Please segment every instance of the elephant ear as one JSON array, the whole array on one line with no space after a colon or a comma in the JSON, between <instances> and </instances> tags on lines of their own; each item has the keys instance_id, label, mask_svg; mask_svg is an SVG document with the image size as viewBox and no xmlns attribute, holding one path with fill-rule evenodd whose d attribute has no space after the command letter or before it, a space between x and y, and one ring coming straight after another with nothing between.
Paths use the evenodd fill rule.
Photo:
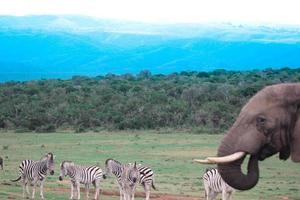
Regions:
<instances>
[{"instance_id":1,"label":"elephant ear","mask_svg":"<svg viewBox=\"0 0 300 200\"><path fill-rule=\"evenodd\" d=\"M294 127L293 131L291 131L290 142L290 148L286 148L281 151L280 154L281 159L286 159L288 156L290 152L291 156L291 159L295 162L300 162L300 83L292 83L288 84L283 84L275 85L274 90L272 91L277 91L277 97L281 97L282 101L289 105L290 112L292 115L292 119L294 119L292 127Z\"/></svg>"},{"instance_id":2,"label":"elephant ear","mask_svg":"<svg viewBox=\"0 0 300 200\"><path fill-rule=\"evenodd\" d=\"M300 118L298 118L298 120L296 122L294 130L291 137L291 159L295 162L300 162Z\"/></svg>"}]
</instances>

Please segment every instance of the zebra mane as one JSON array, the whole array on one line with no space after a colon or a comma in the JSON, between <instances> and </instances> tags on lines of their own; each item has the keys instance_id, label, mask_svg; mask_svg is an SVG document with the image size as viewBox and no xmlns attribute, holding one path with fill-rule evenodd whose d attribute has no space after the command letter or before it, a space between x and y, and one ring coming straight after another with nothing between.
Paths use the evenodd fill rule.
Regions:
<instances>
[{"instance_id":1,"label":"zebra mane","mask_svg":"<svg viewBox=\"0 0 300 200\"><path fill-rule=\"evenodd\" d=\"M204 172L213 171L211 170L216 170L218 169L212 167L210 168L206 168L206 171Z\"/></svg>"},{"instance_id":2,"label":"zebra mane","mask_svg":"<svg viewBox=\"0 0 300 200\"><path fill-rule=\"evenodd\" d=\"M48 153L41 158L40 161L43 161L48 160L49 156L50 156L50 159L49 160L52 161L54 160L54 156L53 153L50 152Z\"/></svg>"},{"instance_id":3,"label":"zebra mane","mask_svg":"<svg viewBox=\"0 0 300 200\"><path fill-rule=\"evenodd\" d=\"M74 165L76 164L72 161L68 161L66 160L62 162L60 166L61 167L66 163L68 163Z\"/></svg>"},{"instance_id":4,"label":"zebra mane","mask_svg":"<svg viewBox=\"0 0 300 200\"><path fill-rule=\"evenodd\" d=\"M120 162L111 158L110 158L106 160L105 163L107 165L109 161L113 161L120 165L122 165Z\"/></svg>"},{"instance_id":5,"label":"zebra mane","mask_svg":"<svg viewBox=\"0 0 300 200\"><path fill-rule=\"evenodd\" d=\"M50 155L50 160L54 160L54 156L52 152L50 152L46 155Z\"/></svg>"}]
</instances>

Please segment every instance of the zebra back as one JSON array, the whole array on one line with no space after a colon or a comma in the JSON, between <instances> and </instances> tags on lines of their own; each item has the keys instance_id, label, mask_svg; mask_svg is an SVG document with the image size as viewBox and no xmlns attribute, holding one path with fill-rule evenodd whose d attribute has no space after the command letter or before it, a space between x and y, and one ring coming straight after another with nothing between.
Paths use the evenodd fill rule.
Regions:
<instances>
[{"instance_id":1,"label":"zebra back","mask_svg":"<svg viewBox=\"0 0 300 200\"><path fill-rule=\"evenodd\" d=\"M203 178L204 185L206 185L210 188L215 192L219 193L223 191L223 190L227 191L231 191L235 190L231 187L224 181L216 168L210 168L212 169L207 169L202 178Z\"/></svg>"}]
</instances>

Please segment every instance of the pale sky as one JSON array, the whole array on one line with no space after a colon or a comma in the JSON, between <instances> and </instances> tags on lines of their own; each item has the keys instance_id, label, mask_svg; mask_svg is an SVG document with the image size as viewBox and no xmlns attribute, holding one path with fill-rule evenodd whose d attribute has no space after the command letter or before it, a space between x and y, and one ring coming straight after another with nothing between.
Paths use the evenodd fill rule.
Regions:
<instances>
[{"instance_id":1,"label":"pale sky","mask_svg":"<svg viewBox=\"0 0 300 200\"><path fill-rule=\"evenodd\" d=\"M127 20L160 23L191 23L214 22L248 23L263 24L273 24L300 25L300 0L0 0L0 15L38 15L74 14L92 16L100 18Z\"/></svg>"}]
</instances>

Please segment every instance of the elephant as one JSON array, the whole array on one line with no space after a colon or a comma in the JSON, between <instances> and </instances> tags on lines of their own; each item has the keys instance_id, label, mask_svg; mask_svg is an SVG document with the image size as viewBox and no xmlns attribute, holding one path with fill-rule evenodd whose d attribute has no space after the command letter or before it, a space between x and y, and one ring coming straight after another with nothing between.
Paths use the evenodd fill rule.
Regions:
<instances>
[{"instance_id":1,"label":"elephant","mask_svg":"<svg viewBox=\"0 0 300 200\"><path fill-rule=\"evenodd\" d=\"M254 95L244 106L241 110L238 117L234 123L224 136L219 146L218 150L217 157L208 157L204 160L193 160L196 162L208 164L217 164L219 172L227 184L238 190L247 190L253 188L257 183L259 179L259 162L279 152L279 158L285 160L291 157L292 162L300 162L300 83L282 83L265 87ZM246 174L242 173L241 166L245 159L246 155L250 155Z\"/></svg>"}]
</instances>

